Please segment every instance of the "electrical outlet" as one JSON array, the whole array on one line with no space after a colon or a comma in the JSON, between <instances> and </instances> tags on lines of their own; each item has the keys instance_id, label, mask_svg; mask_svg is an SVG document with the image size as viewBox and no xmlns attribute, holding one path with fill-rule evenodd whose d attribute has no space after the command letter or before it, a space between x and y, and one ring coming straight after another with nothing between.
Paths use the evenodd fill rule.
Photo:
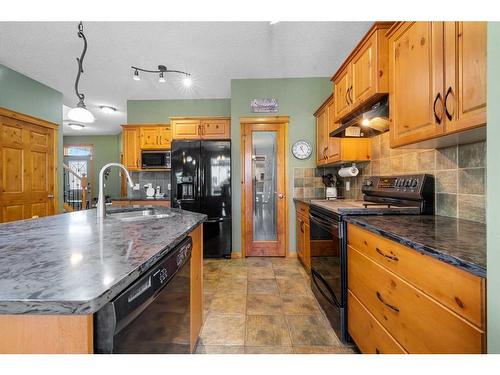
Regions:
<instances>
[{"instance_id":1,"label":"electrical outlet","mask_svg":"<svg viewBox=\"0 0 500 375\"><path fill-rule=\"evenodd\" d=\"M136 191L140 190L140 185L141 184L137 183L133 186L133 190Z\"/></svg>"},{"instance_id":2,"label":"electrical outlet","mask_svg":"<svg viewBox=\"0 0 500 375\"><path fill-rule=\"evenodd\" d=\"M346 181L345 186L346 191L349 191L350 189L350 181Z\"/></svg>"},{"instance_id":3,"label":"electrical outlet","mask_svg":"<svg viewBox=\"0 0 500 375\"><path fill-rule=\"evenodd\" d=\"M168 183L168 191L172 190L171 189L171 185L172 184Z\"/></svg>"}]
</instances>

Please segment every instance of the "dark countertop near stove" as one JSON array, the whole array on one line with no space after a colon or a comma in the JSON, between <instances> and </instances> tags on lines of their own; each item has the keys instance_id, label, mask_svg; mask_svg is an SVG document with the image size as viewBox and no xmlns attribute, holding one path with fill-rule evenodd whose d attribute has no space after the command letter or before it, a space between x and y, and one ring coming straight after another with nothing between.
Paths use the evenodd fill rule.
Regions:
<instances>
[{"instance_id":1,"label":"dark countertop near stove","mask_svg":"<svg viewBox=\"0 0 500 375\"><path fill-rule=\"evenodd\" d=\"M111 198L111 201L152 201L150 202L159 201L170 201L171 199L170 197L154 198L147 198L143 197L137 198L119 197L121 198Z\"/></svg>"},{"instance_id":2,"label":"dark countertop near stove","mask_svg":"<svg viewBox=\"0 0 500 375\"><path fill-rule=\"evenodd\" d=\"M179 243L196 227L206 220L206 215L175 209L155 207L157 213L165 214L166 217L126 222L111 213L144 210L144 207L120 206L107 208L108 216L102 219L97 218L95 209L74 212L29 220L0 224L0 314L93 314L127 287Z\"/></svg>"},{"instance_id":3,"label":"dark countertop near stove","mask_svg":"<svg viewBox=\"0 0 500 375\"><path fill-rule=\"evenodd\" d=\"M422 253L481 277L486 278L486 224L442 216L426 215L374 215L372 216L346 216L346 221L379 235L402 244Z\"/></svg>"},{"instance_id":4,"label":"dark countertop near stove","mask_svg":"<svg viewBox=\"0 0 500 375\"><path fill-rule=\"evenodd\" d=\"M318 200L321 198L294 198L294 202L299 202L304 203L309 205L312 203L310 202L314 200Z\"/></svg>"}]
</instances>

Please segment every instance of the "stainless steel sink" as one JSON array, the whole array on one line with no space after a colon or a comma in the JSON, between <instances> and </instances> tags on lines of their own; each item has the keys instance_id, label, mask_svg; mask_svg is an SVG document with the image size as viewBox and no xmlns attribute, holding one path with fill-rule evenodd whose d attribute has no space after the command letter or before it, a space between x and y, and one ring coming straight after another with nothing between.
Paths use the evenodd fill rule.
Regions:
<instances>
[{"instance_id":1,"label":"stainless steel sink","mask_svg":"<svg viewBox=\"0 0 500 375\"><path fill-rule=\"evenodd\" d=\"M155 219L160 219L167 218L172 216L171 214L163 213L158 213L153 209L148 209L150 210L133 211L113 213L109 212L108 213L109 216L116 219L127 222L139 221Z\"/></svg>"}]
</instances>

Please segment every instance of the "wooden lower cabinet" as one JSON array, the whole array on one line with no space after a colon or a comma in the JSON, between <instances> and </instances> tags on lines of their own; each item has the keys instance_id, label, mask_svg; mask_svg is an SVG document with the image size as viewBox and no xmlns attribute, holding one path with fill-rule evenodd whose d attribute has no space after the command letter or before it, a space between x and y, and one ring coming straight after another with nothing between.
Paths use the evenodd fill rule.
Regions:
<instances>
[{"instance_id":1,"label":"wooden lower cabinet","mask_svg":"<svg viewBox=\"0 0 500 375\"><path fill-rule=\"evenodd\" d=\"M299 260L307 271L309 272L311 268L310 247L310 234L309 211L309 206L302 202L296 202L296 248L297 256Z\"/></svg>"},{"instance_id":2,"label":"wooden lower cabinet","mask_svg":"<svg viewBox=\"0 0 500 375\"><path fill-rule=\"evenodd\" d=\"M193 241L193 247L190 265L190 278L191 282L190 289L190 346L191 352L194 352L202 326L203 320L203 249L203 225L201 224L189 234Z\"/></svg>"},{"instance_id":3,"label":"wooden lower cabinet","mask_svg":"<svg viewBox=\"0 0 500 375\"><path fill-rule=\"evenodd\" d=\"M348 286L349 290L348 311L349 332L362 352L399 353L403 350L409 353L485 353L484 280L429 257L417 253L416 251L349 224L348 229ZM461 305L468 308L460 310L453 307L450 301Z\"/></svg>"},{"instance_id":4,"label":"wooden lower cabinet","mask_svg":"<svg viewBox=\"0 0 500 375\"><path fill-rule=\"evenodd\" d=\"M365 354L405 354L406 352L401 346L363 305L354 295L350 290L348 293L348 329L351 336L356 343L361 352Z\"/></svg>"}]
</instances>

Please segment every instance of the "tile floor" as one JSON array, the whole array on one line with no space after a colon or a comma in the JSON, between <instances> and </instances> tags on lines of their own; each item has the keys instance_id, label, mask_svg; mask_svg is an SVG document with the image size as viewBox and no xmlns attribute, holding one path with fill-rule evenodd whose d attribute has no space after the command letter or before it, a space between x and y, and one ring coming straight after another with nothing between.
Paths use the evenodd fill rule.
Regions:
<instances>
[{"instance_id":1,"label":"tile floor","mask_svg":"<svg viewBox=\"0 0 500 375\"><path fill-rule=\"evenodd\" d=\"M283 354L296 353L356 353L353 349L342 345L330 326L310 289L308 276L297 259L271 258L249 258L245 259L219 260L206 259L204 266L204 322L196 353L241 354L245 353L266 354L279 353Z\"/></svg>"}]
</instances>

